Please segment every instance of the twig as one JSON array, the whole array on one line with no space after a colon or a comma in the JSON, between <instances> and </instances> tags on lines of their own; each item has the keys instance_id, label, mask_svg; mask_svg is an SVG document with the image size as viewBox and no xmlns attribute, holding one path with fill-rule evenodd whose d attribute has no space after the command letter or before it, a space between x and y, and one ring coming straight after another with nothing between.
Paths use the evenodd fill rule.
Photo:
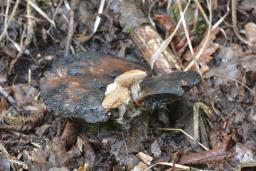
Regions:
<instances>
[{"instance_id":1,"label":"twig","mask_svg":"<svg viewBox=\"0 0 256 171\"><path fill-rule=\"evenodd\" d=\"M69 55L69 51L72 39L74 32L74 8L75 4L74 0L70 3L72 3L71 6L72 6L70 10L69 21L68 35L67 36L66 44L64 52L64 56L68 56Z\"/></svg>"},{"instance_id":2,"label":"twig","mask_svg":"<svg viewBox=\"0 0 256 171\"><path fill-rule=\"evenodd\" d=\"M27 19L27 29L26 38L24 43L25 47L29 45L31 42L33 37L34 31L34 27L35 23L32 18L32 14L33 14L31 9L31 5L29 5L28 1L26 5Z\"/></svg>"},{"instance_id":3,"label":"twig","mask_svg":"<svg viewBox=\"0 0 256 171\"><path fill-rule=\"evenodd\" d=\"M162 165L174 167L174 171L175 169L176 168L186 170L191 170L191 168L190 167L178 164L176 164L165 162L159 162L157 163L156 163L148 167L146 171L148 171L152 168L157 165Z\"/></svg>"},{"instance_id":4,"label":"twig","mask_svg":"<svg viewBox=\"0 0 256 171\"><path fill-rule=\"evenodd\" d=\"M56 17L63 2L63 0L60 0L57 6L54 11L52 16L52 20L54 21ZM51 37L50 33L49 33L52 28L52 25L50 25L50 26L47 30L47 32Z\"/></svg>"}]
</instances>

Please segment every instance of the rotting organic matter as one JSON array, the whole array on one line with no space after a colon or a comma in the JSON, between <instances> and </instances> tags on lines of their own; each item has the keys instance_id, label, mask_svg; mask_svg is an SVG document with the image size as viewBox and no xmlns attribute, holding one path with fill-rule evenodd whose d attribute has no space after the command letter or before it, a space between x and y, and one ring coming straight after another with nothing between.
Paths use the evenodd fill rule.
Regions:
<instances>
[{"instance_id":1,"label":"rotting organic matter","mask_svg":"<svg viewBox=\"0 0 256 171\"><path fill-rule=\"evenodd\" d=\"M51 71L45 73L45 77L41 79L40 87L42 96L49 108L61 116L68 117L81 118L88 123L106 122L111 115L109 115L112 108L106 109L102 103L105 96L104 93L108 84L112 83L116 77L125 72L136 69L142 70L149 73L148 68L142 64L94 52L86 52L60 58L54 62ZM174 72L167 75L159 76L150 76L150 75L140 82L138 82L138 89L134 92L136 90L131 90L131 94L138 94L128 104L137 104L133 106L145 107L145 104L150 104L150 106L161 106L161 104L169 104L179 97L183 96L184 94L200 81L199 75L195 72L189 71L191 72ZM117 96L121 96L124 92L120 92ZM132 110L134 113L138 108ZM117 109L117 106L112 107Z\"/></svg>"},{"instance_id":2,"label":"rotting organic matter","mask_svg":"<svg viewBox=\"0 0 256 171\"><path fill-rule=\"evenodd\" d=\"M142 64L128 61L123 59L94 52L86 52L60 58L54 62L51 71L45 73L45 77L41 79L40 84L41 94L49 108L58 114L67 117L81 118L90 123L104 122L108 120L109 116L107 111L101 105L104 97L104 93L107 85L112 82L115 77L128 70L136 69L147 70L147 68Z\"/></svg>"}]
</instances>

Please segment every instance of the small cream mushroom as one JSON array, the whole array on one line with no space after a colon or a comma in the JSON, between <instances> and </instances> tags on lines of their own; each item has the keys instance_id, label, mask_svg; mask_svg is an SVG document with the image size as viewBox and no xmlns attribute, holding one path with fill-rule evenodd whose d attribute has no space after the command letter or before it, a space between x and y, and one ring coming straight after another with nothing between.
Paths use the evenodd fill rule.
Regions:
<instances>
[{"instance_id":1,"label":"small cream mushroom","mask_svg":"<svg viewBox=\"0 0 256 171\"><path fill-rule=\"evenodd\" d=\"M107 88L107 90L113 89L112 90L113 91L108 91L105 96L104 101L103 99L102 106L106 109L113 109L118 107L123 104L127 104L131 98L130 93L128 88L121 86L117 84L115 88L114 89L111 88ZM111 86L113 86L113 84L108 85Z\"/></svg>"},{"instance_id":2,"label":"small cream mushroom","mask_svg":"<svg viewBox=\"0 0 256 171\"><path fill-rule=\"evenodd\" d=\"M130 89L132 85L144 79L147 75L148 74L144 71L140 70L136 69L138 70L132 70L125 72L117 77L115 78L115 82L120 85L126 87Z\"/></svg>"}]
</instances>

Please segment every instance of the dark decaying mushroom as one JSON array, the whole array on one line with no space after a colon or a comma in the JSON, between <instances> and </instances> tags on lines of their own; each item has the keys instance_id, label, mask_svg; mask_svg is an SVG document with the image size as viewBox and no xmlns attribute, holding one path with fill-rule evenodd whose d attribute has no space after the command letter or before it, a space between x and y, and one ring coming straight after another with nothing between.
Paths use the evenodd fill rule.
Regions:
<instances>
[{"instance_id":1,"label":"dark decaying mushroom","mask_svg":"<svg viewBox=\"0 0 256 171\"><path fill-rule=\"evenodd\" d=\"M193 87L199 83L200 79L199 73L191 71L187 72L181 72L183 71L179 72L174 72L170 74L166 75L150 77L143 80L139 85L140 86L136 101L142 105L146 108L151 108L160 104L170 104L177 100L177 98L182 96Z\"/></svg>"},{"instance_id":2,"label":"dark decaying mushroom","mask_svg":"<svg viewBox=\"0 0 256 171\"><path fill-rule=\"evenodd\" d=\"M102 102L104 98L104 93L107 85L114 81L115 77L127 71L134 69L140 69L146 71L147 67L140 63L127 61L127 60L94 52L84 52L57 59L53 64L51 71L45 72L45 77L40 80L40 84L41 94L48 107L59 115L66 117L76 117L84 119L88 123L104 122L108 120L108 115L106 110L102 106Z\"/></svg>"},{"instance_id":3,"label":"dark decaying mushroom","mask_svg":"<svg viewBox=\"0 0 256 171\"><path fill-rule=\"evenodd\" d=\"M108 111L102 107L102 103L105 96L105 92L107 85L111 84L117 76L127 71L138 69L145 71L150 71L143 64L129 61L128 60L100 54L95 52L85 52L58 59L53 63L51 71L45 73L45 77L41 79L40 84L41 94L49 108L58 114L65 117L70 117L83 118L87 123L105 122L109 119ZM152 106L157 105L160 103L171 103L178 97L182 96L191 88L198 83L200 79L199 75L195 72L189 71L191 72L174 72L170 74L162 76L157 76L153 77L149 76L137 84L139 87L136 92L131 92L133 95L133 101L138 104L144 106Z\"/></svg>"}]
</instances>

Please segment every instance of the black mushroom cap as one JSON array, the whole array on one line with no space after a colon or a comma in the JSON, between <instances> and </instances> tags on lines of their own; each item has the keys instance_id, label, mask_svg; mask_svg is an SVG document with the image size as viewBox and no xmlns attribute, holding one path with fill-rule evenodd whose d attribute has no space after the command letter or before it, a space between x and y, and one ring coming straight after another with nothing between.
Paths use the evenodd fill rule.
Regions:
<instances>
[{"instance_id":1,"label":"black mushroom cap","mask_svg":"<svg viewBox=\"0 0 256 171\"><path fill-rule=\"evenodd\" d=\"M108 120L109 117L106 110L102 106L102 102L104 98L105 89L108 84L112 83L115 77L127 71L134 69L139 69L147 71L147 67L142 64L115 57L94 52L83 52L66 57L60 58L53 62L51 71L46 72L44 77L40 80L40 85L41 95L49 109L55 112L55 113L64 117L72 117L81 118L90 123L104 122Z\"/></svg>"},{"instance_id":2,"label":"black mushroom cap","mask_svg":"<svg viewBox=\"0 0 256 171\"><path fill-rule=\"evenodd\" d=\"M156 103L160 104L162 103L166 103L170 104L175 101L200 82L200 76L197 72L193 71L186 71L188 72L181 71L177 71L166 75L160 76L148 77L143 80L140 84L140 90L137 101L140 103L144 103L148 108L149 105L149 107L155 104Z\"/></svg>"}]
</instances>

